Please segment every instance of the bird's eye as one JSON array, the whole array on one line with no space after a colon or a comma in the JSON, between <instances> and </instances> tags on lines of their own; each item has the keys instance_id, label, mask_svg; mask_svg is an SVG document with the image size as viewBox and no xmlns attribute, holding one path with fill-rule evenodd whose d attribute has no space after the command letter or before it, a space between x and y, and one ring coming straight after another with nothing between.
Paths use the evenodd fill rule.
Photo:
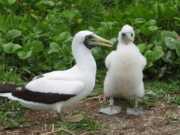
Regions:
<instances>
[{"instance_id":1,"label":"bird's eye","mask_svg":"<svg viewBox=\"0 0 180 135\"><path fill-rule=\"evenodd\" d=\"M88 35L87 37L86 35L86 40L90 40L94 38L93 37L92 35Z\"/></svg>"},{"instance_id":2,"label":"bird's eye","mask_svg":"<svg viewBox=\"0 0 180 135\"><path fill-rule=\"evenodd\" d=\"M133 37L133 33L131 33L131 37Z\"/></svg>"},{"instance_id":3,"label":"bird's eye","mask_svg":"<svg viewBox=\"0 0 180 135\"><path fill-rule=\"evenodd\" d=\"M127 35L124 33L122 33L122 36L125 37Z\"/></svg>"}]
</instances>

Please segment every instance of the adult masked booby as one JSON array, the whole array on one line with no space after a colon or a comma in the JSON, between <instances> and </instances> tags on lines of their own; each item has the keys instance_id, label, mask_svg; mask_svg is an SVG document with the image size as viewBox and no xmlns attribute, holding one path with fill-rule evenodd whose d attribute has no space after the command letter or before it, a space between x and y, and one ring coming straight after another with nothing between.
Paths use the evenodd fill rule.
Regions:
<instances>
[{"instance_id":1,"label":"adult masked booby","mask_svg":"<svg viewBox=\"0 0 180 135\"><path fill-rule=\"evenodd\" d=\"M105 65L106 65L108 71L107 72L104 83L104 93L105 97L109 97L110 99L110 105L109 107L100 109L100 112L111 115L119 113L121 111L121 107L117 106L114 106L114 97L122 97L128 99L133 99L135 100L135 104L134 108L128 108L127 111L128 114L137 115L141 114L142 112L138 107L138 99L144 96L144 91L143 74L143 70L146 64L146 60L134 43L133 43L135 35L134 31L132 27L128 25L124 25L119 33L118 38L118 43L117 48L116 50L111 52L107 57L105 61Z\"/></svg>"},{"instance_id":2,"label":"adult masked booby","mask_svg":"<svg viewBox=\"0 0 180 135\"><path fill-rule=\"evenodd\" d=\"M80 100L90 94L93 89L95 85L96 71L97 70L96 63L90 49L98 45L103 46L111 47L111 42L100 37L94 33L89 31L79 31L74 37L72 43L72 53L75 59L76 65L69 69L64 71L55 71L43 74L43 75L36 77L31 81L21 88L17 88L13 85L0 85L0 96L6 97L12 100L18 101L26 107L33 109L48 110L52 110L60 113L63 107L67 106L76 102Z\"/></svg>"}]
</instances>

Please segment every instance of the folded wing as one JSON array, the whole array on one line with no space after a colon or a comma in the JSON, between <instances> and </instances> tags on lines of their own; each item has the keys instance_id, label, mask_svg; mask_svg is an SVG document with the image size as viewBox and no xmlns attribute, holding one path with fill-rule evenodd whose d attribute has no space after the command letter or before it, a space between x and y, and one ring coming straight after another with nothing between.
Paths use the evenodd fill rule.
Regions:
<instances>
[{"instance_id":1,"label":"folded wing","mask_svg":"<svg viewBox=\"0 0 180 135\"><path fill-rule=\"evenodd\" d=\"M83 82L79 81L73 81L55 80L49 80L42 78L31 81L21 90L13 91L11 95L19 99L21 99L27 101L39 103L51 104L59 102L63 102L68 100L76 96L83 90L84 86Z\"/></svg>"}]
</instances>

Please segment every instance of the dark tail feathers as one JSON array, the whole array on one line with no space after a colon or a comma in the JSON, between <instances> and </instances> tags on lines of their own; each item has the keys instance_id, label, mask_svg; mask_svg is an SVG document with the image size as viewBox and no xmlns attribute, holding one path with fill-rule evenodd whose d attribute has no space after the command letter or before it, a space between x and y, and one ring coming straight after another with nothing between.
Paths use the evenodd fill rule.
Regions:
<instances>
[{"instance_id":1,"label":"dark tail feathers","mask_svg":"<svg viewBox=\"0 0 180 135\"><path fill-rule=\"evenodd\" d=\"M17 86L13 84L0 84L0 93L10 93L16 90Z\"/></svg>"}]
</instances>

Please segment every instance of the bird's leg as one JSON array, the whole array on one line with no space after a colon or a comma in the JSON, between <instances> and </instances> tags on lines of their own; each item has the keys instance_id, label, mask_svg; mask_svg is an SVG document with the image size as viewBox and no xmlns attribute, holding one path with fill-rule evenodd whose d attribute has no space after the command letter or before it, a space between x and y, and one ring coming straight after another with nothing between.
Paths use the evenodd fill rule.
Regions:
<instances>
[{"instance_id":1,"label":"bird's leg","mask_svg":"<svg viewBox=\"0 0 180 135\"><path fill-rule=\"evenodd\" d=\"M109 105L111 109L112 110L113 110L114 104L114 98L112 97L110 97L109 101Z\"/></svg>"},{"instance_id":2,"label":"bird's leg","mask_svg":"<svg viewBox=\"0 0 180 135\"><path fill-rule=\"evenodd\" d=\"M56 114L57 112L58 120L59 120L63 122L65 121L65 114L62 108L61 107L57 107Z\"/></svg>"},{"instance_id":3,"label":"bird's leg","mask_svg":"<svg viewBox=\"0 0 180 135\"><path fill-rule=\"evenodd\" d=\"M139 107L139 98L134 97L134 107L132 108L127 108L127 114L129 115L133 115L138 116L143 114L144 113L142 108Z\"/></svg>"},{"instance_id":4,"label":"bird's leg","mask_svg":"<svg viewBox=\"0 0 180 135\"><path fill-rule=\"evenodd\" d=\"M135 98L134 101L134 108L138 108L139 101L140 100Z\"/></svg>"},{"instance_id":5,"label":"bird's leg","mask_svg":"<svg viewBox=\"0 0 180 135\"><path fill-rule=\"evenodd\" d=\"M59 112L61 113L57 112L58 121L59 120L63 122L65 121L65 116L63 112Z\"/></svg>"},{"instance_id":6,"label":"bird's leg","mask_svg":"<svg viewBox=\"0 0 180 135\"><path fill-rule=\"evenodd\" d=\"M110 97L109 102L110 107L113 108L114 104L114 98L112 97Z\"/></svg>"},{"instance_id":7,"label":"bird's leg","mask_svg":"<svg viewBox=\"0 0 180 135\"><path fill-rule=\"evenodd\" d=\"M109 102L109 106L105 108L102 108L98 111L101 113L109 115L113 115L117 114L121 112L121 108L119 106L115 106L114 103L114 98L112 97L110 97Z\"/></svg>"}]
</instances>

